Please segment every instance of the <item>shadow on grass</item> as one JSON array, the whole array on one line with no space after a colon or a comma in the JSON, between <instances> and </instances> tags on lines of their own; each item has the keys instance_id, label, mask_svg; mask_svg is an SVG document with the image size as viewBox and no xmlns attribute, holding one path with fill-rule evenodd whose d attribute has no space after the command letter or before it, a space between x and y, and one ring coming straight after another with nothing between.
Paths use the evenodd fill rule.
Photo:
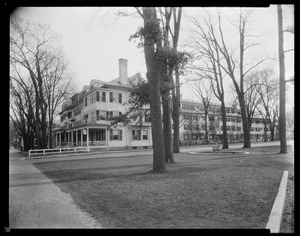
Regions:
<instances>
[{"instance_id":1,"label":"shadow on grass","mask_svg":"<svg viewBox=\"0 0 300 236\"><path fill-rule=\"evenodd\" d=\"M178 177L182 177L196 172L198 173L207 172L219 169L223 167L219 165L207 166L197 166L183 165L182 164L169 166L165 173L157 172L153 172L151 168L153 165L134 165L117 167L109 168L96 168L78 169L64 170L50 171L46 171L42 172L55 183L63 183L79 181L97 181L106 180L110 182L116 182L132 180L138 182L158 180L162 178L166 179L173 178L177 175ZM142 169L141 171L140 167L149 167L149 170ZM39 184L44 184L42 183L36 183Z\"/></svg>"}]
</instances>

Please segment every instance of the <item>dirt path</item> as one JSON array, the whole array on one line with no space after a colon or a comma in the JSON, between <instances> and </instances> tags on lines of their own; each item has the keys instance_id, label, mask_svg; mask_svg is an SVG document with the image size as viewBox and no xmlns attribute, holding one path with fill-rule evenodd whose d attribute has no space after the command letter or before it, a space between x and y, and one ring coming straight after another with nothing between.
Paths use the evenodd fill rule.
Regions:
<instances>
[{"instance_id":1,"label":"dirt path","mask_svg":"<svg viewBox=\"0 0 300 236\"><path fill-rule=\"evenodd\" d=\"M64 193L48 178L31 164L18 162L14 165L14 160L18 159L18 154L21 159L22 157L14 150L9 154L11 154L9 178L9 227L12 228L101 228L100 224L88 214L81 211L74 203L72 197L68 194Z\"/></svg>"}]
</instances>

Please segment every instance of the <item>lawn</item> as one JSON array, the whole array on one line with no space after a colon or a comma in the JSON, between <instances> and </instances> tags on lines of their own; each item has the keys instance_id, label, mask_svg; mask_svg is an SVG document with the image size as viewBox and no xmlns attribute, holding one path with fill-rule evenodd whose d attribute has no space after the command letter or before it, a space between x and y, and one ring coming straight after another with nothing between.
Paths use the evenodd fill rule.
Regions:
<instances>
[{"instance_id":1,"label":"lawn","mask_svg":"<svg viewBox=\"0 0 300 236\"><path fill-rule=\"evenodd\" d=\"M168 172L163 174L149 173L152 168L152 156L121 157L78 160L43 162L33 164L48 177L63 191L70 194L76 203L82 210L91 214L105 228L264 228L267 223L271 209L277 194L282 175L284 170L293 171L293 155L279 154L279 146L248 149L251 154L239 155L241 154L191 155L185 153L175 154L176 164L167 165Z\"/></svg>"}]
</instances>

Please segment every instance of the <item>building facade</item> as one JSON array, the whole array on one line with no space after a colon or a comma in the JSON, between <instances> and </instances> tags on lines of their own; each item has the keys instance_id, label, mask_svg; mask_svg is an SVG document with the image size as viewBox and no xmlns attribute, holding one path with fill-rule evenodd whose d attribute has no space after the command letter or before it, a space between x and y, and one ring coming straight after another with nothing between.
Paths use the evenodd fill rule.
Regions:
<instances>
[{"instance_id":1,"label":"building facade","mask_svg":"<svg viewBox=\"0 0 300 236\"><path fill-rule=\"evenodd\" d=\"M127 59L119 59L119 77L109 82L98 80L91 80L90 84L85 86L81 92L76 94L72 97L64 104L60 113L60 126L54 130L54 146L58 147L67 146L86 146L96 148L139 148L137 147L147 148L152 146L151 127L150 119L148 117L148 112L149 108L145 107L144 115L127 125L120 124L112 126L110 125L113 118L128 111L128 106L126 106L126 102L129 98L132 85L136 84L140 77L139 73L131 77L127 76Z\"/></svg>"},{"instance_id":2,"label":"building facade","mask_svg":"<svg viewBox=\"0 0 300 236\"><path fill-rule=\"evenodd\" d=\"M205 129L205 117L204 106L200 102L189 100L181 99L180 124L180 133L181 141L180 139L182 145L196 145L204 143ZM226 107L226 120L228 143L243 142L243 131L241 114L239 109L232 107ZM207 119L207 126L209 131L208 136L210 143L222 143L223 126L222 119L221 110L221 106L216 104L212 104L209 108ZM265 133L265 128L262 117L253 117L250 132L251 143L252 142L264 141ZM270 133L267 129L267 139L270 140Z\"/></svg>"}]
</instances>

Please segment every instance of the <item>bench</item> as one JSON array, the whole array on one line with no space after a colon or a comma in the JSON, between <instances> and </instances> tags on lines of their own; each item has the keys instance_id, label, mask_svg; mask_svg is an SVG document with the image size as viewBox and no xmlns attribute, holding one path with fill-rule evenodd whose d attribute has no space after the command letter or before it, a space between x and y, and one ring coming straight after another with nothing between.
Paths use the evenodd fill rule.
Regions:
<instances>
[{"instance_id":1,"label":"bench","mask_svg":"<svg viewBox=\"0 0 300 236\"><path fill-rule=\"evenodd\" d=\"M215 153L220 153L221 147L220 145L216 144L212 146L212 152Z\"/></svg>"}]
</instances>

